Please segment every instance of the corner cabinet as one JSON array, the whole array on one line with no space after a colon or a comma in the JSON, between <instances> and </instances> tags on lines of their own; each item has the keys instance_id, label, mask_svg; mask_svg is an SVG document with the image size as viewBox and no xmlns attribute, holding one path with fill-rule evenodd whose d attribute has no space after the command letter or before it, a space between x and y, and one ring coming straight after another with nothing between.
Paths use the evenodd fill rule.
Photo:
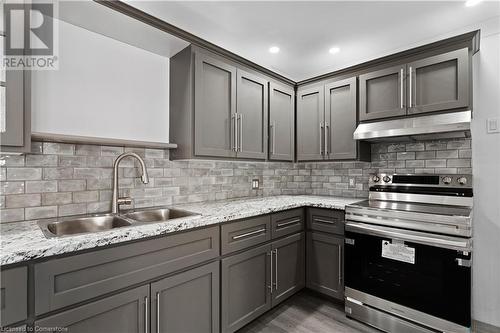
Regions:
<instances>
[{"instance_id":1,"label":"corner cabinet","mask_svg":"<svg viewBox=\"0 0 500 333\"><path fill-rule=\"evenodd\" d=\"M365 121L430 112L443 111L457 109L462 109L470 107L470 83L471 79L470 66L470 56L468 47L416 60L400 65L390 67L360 75L359 80L360 99L359 116L360 121Z\"/></svg>"},{"instance_id":2,"label":"corner cabinet","mask_svg":"<svg viewBox=\"0 0 500 333\"><path fill-rule=\"evenodd\" d=\"M271 81L269 91L269 160L286 161L294 161L295 144L295 93L293 88L277 83Z\"/></svg>"},{"instance_id":3,"label":"corner cabinet","mask_svg":"<svg viewBox=\"0 0 500 333\"><path fill-rule=\"evenodd\" d=\"M270 89L270 78L258 72L240 65L221 56L195 46L189 46L170 59L170 137L179 147L170 154L172 159L198 158L222 158L263 160L270 159L293 160L293 113L294 99L293 88L285 87L279 90L283 95L276 95L277 91ZM273 153L269 154L269 113L272 118L272 124L276 124L273 129Z\"/></svg>"},{"instance_id":4,"label":"corner cabinet","mask_svg":"<svg viewBox=\"0 0 500 333\"><path fill-rule=\"evenodd\" d=\"M369 144L360 143L352 138L357 124L357 86L356 77L335 81L329 81L297 90L297 161L337 160L370 160Z\"/></svg>"}]
</instances>

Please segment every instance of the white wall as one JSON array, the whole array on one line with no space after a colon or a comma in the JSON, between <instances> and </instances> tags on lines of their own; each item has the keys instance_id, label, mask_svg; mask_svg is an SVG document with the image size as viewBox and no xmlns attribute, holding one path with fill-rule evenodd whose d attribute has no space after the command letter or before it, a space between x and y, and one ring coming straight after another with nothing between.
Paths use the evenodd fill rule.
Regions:
<instances>
[{"instance_id":1,"label":"white wall","mask_svg":"<svg viewBox=\"0 0 500 333\"><path fill-rule=\"evenodd\" d=\"M486 119L492 117L500 117L500 30L496 24L496 28L489 28L482 30L480 50L473 58L474 94L472 137L474 192L473 285L473 315L474 319L500 327L500 133L486 134Z\"/></svg>"},{"instance_id":2,"label":"white wall","mask_svg":"<svg viewBox=\"0 0 500 333\"><path fill-rule=\"evenodd\" d=\"M59 71L34 71L32 77L32 131L39 132L136 140L162 142L168 142L169 111L169 59L69 24L59 21Z\"/></svg>"}]
</instances>

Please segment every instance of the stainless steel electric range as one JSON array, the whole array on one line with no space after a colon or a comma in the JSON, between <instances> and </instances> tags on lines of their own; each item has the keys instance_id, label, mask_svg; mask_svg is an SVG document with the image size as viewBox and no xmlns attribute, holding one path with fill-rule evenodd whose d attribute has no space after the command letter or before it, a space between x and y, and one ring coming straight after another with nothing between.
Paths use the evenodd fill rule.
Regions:
<instances>
[{"instance_id":1,"label":"stainless steel electric range","mask_svg":"<svg viewBox=\"0 0 500 333\"><path fill-rule=\"evenodd\" d=\"M472 177L468 175L418 175L378 174L369 178L369 200L346 206L345 275L345 309L346 315L388 332L470 332L471 322L470 301L471 297L472 213Z\"/></svg>"}]
</instances>

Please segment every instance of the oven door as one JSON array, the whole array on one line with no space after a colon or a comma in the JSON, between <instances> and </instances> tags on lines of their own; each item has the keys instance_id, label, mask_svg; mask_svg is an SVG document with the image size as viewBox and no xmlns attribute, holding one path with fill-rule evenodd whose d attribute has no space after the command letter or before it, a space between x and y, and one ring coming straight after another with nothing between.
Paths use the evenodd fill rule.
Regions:
<instances>
[{"instance_id":1,"label":"oven door","mask_svg":"<svg viewBox=\"0 0 500 333\"><path fill-rule=\"evenodd\" d=\"M345 265L345 287L350 288L457 324L461 326L470 327L471 321L470 298L471 291L470 244L468 239L431 234L353 222L348 222L346 226Z\"/></svg>"}]
</instances>

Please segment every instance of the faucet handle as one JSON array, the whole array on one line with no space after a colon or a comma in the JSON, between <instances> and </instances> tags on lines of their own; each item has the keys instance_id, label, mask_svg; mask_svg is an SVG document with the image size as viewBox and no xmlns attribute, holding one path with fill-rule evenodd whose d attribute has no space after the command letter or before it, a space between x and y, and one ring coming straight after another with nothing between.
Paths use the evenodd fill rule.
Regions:
<instances>
[{"instance_id":1,"label":"faucet handle","mask_svg":"<svg viewBox=\"0 0 500 333\"><path fill-rule=\"evenodd\" d=\"M128 205L132 204L132 199L129 197L120 197L122 198L118 198L117 203L119 205Z\"/></svg>"}]
</instances>

